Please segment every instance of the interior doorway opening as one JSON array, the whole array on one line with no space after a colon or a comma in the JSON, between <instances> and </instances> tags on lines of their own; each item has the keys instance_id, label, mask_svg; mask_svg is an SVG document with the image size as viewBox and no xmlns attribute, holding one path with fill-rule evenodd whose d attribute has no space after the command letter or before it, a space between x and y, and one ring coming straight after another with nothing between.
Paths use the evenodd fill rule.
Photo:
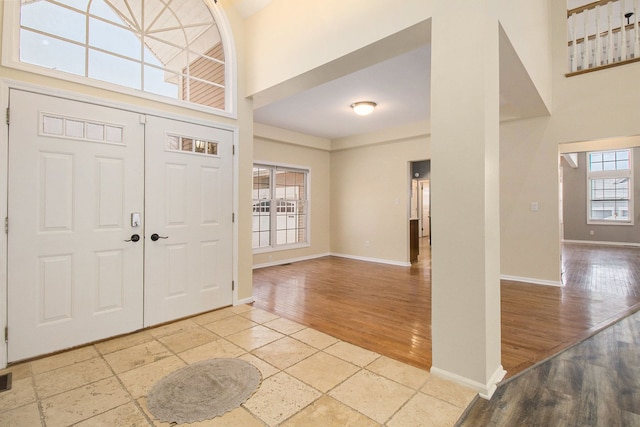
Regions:
<instances>
[{"instance_id":1,"label":"interior doorway opening","mask_svg":"<svg viewBox=\"0 0 640 427\"><path fill-rule=\"evenodd\" d=\"M418 219L418 234L419 238L426 238L431 244L431 237L430 194L430 160L424 160L422 161L416 161L411 163L411 204L410 219Z\"/></svg>"}]
</instances>

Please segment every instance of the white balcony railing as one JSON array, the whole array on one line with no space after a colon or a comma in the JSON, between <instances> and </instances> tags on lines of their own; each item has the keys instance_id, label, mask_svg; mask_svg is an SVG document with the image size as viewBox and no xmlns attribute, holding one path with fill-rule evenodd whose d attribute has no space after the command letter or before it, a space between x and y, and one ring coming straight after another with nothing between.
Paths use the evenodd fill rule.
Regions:
<instances>
[{"instance_id":1,"label":"white balcony railing","mask_svg":"<svg viewBox=\"0 0 640 427\"><path fill-rule=\"evenodd\" d=\"M573 73L597 68L613 66L633 61L640 60L640 41L639 22L640 0L600 0L568 11L568 45L569 73Z\"/></svg>"}]
</instances>

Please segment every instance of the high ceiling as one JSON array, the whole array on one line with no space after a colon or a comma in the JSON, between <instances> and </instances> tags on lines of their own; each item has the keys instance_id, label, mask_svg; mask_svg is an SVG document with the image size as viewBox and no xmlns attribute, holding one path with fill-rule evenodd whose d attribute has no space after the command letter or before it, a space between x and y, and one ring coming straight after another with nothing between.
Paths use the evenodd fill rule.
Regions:
<instances>
[{"instance_id":1,"label":"high ceiling","mask_svg":"<svg viewBox=\"0 0 640 427\"><path fill-rule=\"evenodd\" d=\"M271 100L269 95L255 97L254 121L260 123L328 139L334 139L373 132L417 122L430 120L430 87L431 51L429 41L425 40L425 44L395 56L365 67L321 84L284 97ZM545 107L506 35L501 29L500 34L500 111L502 120L539 116L546 113ZM272 0L235 0L234 5L243 16L249 16L267 5ZM356 116L349 106L356 101L372 101L378 104L374 112L366 117Z\"/></svg>"},{"instance_id":2,"label":"high ceiling","mask_svg":"<svg viewBox=\"0 0 640 427\"><path fill-rule=\"evenodd\" d=\"M258 108L254 111L254 121L328 139L332 139L375 131L427 119L430 113L429 87L430 83L430 45L418 49L363 69L262 107ZM372 101L378 104L374 112L368 116L356 116L349 105L359 101Z\"/></svg>"}]
</instances>

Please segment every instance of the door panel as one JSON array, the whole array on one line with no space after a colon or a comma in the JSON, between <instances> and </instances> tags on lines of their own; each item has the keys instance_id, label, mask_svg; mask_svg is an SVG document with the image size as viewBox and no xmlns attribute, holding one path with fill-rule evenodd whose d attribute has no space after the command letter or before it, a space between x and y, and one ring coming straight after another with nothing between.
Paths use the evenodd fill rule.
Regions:
<instances>
[{"instance_id":1,"label":"door panel","mask_svg":"<svg viewBox=\"0 0 640 427\"><path fill-rule=\"evenodd\" d=\"M146 135L146 177L145 290L144 324L148 326L232 304L232 184L232 151L233 135L230 131L151 116L147 118ZM153 234L159 235L157 240L150 239Z\"/></svg>"},{"instance_id":2,"label":"door panel","mask_svg":"<svg viewBox=\"0 0 640 427\"><path fill-rule=\"evenodd\" d=\"M133 234L142 234L141 228L130 227L131 212L143 212L144 188L144 129L137 114L114 109L16 90L10 90L11 121L9 133L9 194L8 207L10 227L8 239L8 322L10 333L8 361L15 361L142 328L143 274L143 242L125 242Z\"/></svg>"}]
</instances>

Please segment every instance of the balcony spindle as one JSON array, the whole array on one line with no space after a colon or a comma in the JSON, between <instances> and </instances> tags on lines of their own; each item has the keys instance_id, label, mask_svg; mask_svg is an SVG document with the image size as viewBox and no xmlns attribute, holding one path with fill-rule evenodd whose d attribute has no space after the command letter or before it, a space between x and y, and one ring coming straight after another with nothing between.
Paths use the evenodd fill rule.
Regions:
<instances>
[{"instance_id":1,"label":"balcony spindle","mask_svg":"<svg viewBox=\"0 0 640 427\"><path fill-rule=\"evenodd\" d=\"M584 31L583 52L584 52L582 65L582 69L586 69L590 68L590 46L588 34L588 21L589 11L585 9L584 14Z\"/></svg>"},{"instance_id":2,"label":"balcony spindle","mask_svg":"<svg viewBox=\"0 0 640 427\"><path fill-rule=\"evenodd\" d=\"M640 10L640 0L600 0L569 10L567 14L568 35L568 63L569 75L580 74L597 69L610 67L640 61L640 18L638 14Z\"/></svg>"},{"instance_id":3,"label":"balcony spindle","mask_svg":"<svg viewBox=\"0 0 640 427\"><path fill-rule=\"evenodd\" d=\"M638 34L638 3L640 3L640 0L633 1L633 58L640 58L640 34Z\"/></svg>"},{"instance_id":4,"label":"balcony spindle","mask_svg":"<svg viewBox=\"0 0 640 427\"><path fill-rule=\"evenodd\" d=\"M572 72L578 70L578 49L577 42L576 27L577 15L571 15L571 20L572 42L572 51L570 69Z\"/></svg>"},{"instance_id":5,"label":"balcony spindle","mask_svg":"<svg viewBox=\"0 0 640 427\"><path fill-rule=\"evenodd\" d=\"M625 23L625 16L624 18L625 10L626 0L620 0L620 20L621 24L620 31L620 60L623 61L627 59L627 31Z\"/></svg>"},{"instance_id":6,"label":"balcony spindle","mask_svg":"<svg viewBox=\"0 0 640 427\"><path fill-rule=\"evenodd\" d=\"M602 64L601 53L602 55L602 41L600 35L600 27L599 23L600 19L600 7L599 5L595 7L595 51L594 66L598 66Z\"/></svg>"},{"instance_id":7,"label":"balcony spindle","mask_svg":"<svg viewBox=\"0 0 640 427\"><path fill-rule=\"evenodd\" d=\"M614 37L612 23L612 4L611 2L607 4L608 20L608 31L607 35L608 49L608 58L607 63L611 65L614 61Z\"/></svg>"}]
</instances>

